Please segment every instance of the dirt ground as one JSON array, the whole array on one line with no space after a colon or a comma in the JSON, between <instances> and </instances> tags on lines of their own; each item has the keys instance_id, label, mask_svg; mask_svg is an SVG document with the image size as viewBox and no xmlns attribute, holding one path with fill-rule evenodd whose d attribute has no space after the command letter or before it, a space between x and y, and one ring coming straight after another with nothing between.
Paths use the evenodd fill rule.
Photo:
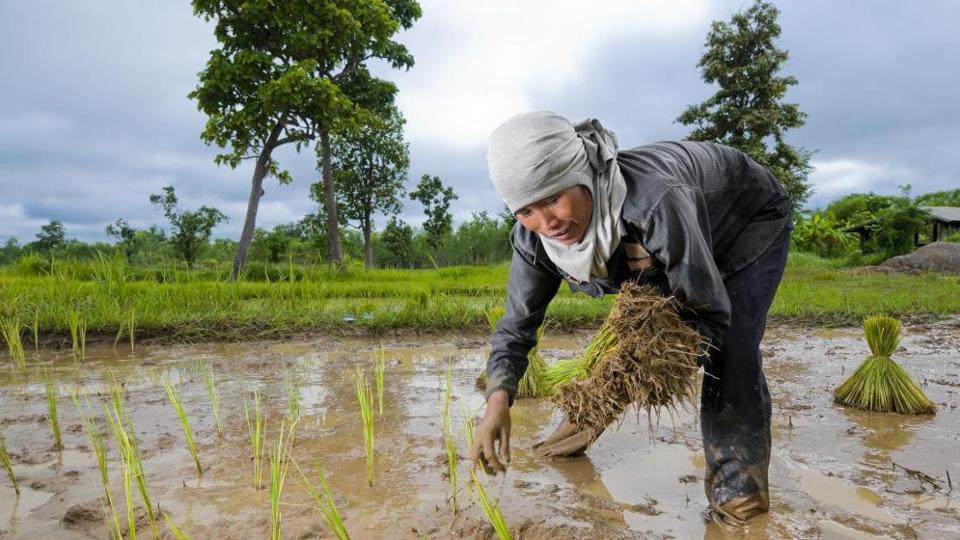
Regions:
<instances>
[{"instance_id":1,"label":"dirt ground","mask_svg":"<svg viewBox=\"0 0 960 540\"><path fill-rule=\"evenodd\" d=\"M301 381L302 413L293 456L315 482L315 466L323 468L352 538L493 538L469 490L459 488L456 515L450 500L440 422L446 364L453 364L454 410L460 419L481 414L482 397L472 386L486 356L486 336L420 340L410 337L383 342L387 360L384 415L375 424L376 463L373 488L367 487L359 414L354 394L353 368L358 362L368 367L381 342L354 338L139 348L132 353L103 346L90 351L82 365L63 353L41 354L32 361L47 368L61 390L60 409L66 447L61 453L53 449L40 370L32 365L26 374L14 372L4 360L0 373L0 424L23 492L18 498L4 475L0 473L0 538L106 538L107 532L98 496L102 494L95 463L67 391L75 387L93 402L106 400L103 381L115 376L124 382L153 500L192 538L261 538L269 536L270 510L268 490L254 490L250 447L241 400L257 388L266 399L268 443L273 441L287 407L284 379L294 372ZM529 449L560 420L546 400L518 401L513 410L513 461L506 476L485 479L488 491L500 501L506 521L518 538L960 538L960 317L909 328L895 359L915 377L939 408L936 417L878 415L834 406L830 392L868 355L868 348L858 329L824 330L771 327L763 344L767 377L774 400L774 457L770 468L772 512L737 530L704 519L703 456L695 410L651 424L646 417L627 417L617 430L608 430L583 458L548 461L536 459ZM284 538L330 538L292 467L282 494ZM198 477L177 418L157 380L161 373L178 382L206 472ZM213 365L223 406L224 439L218 439L197 362ZM550 359L569 357L589 335L550 336L542 349ZM122 500L116 455L111 446L111 479L116 500ZM906 471L916 470L934 478L935 486ZM141 508L138 533L150 536ZM461 437L459 455L467 456L466 441ZM947 491L948 469L956 489ZM465 462L458 470L469 479Z\"/></svg>"}]
</instances>

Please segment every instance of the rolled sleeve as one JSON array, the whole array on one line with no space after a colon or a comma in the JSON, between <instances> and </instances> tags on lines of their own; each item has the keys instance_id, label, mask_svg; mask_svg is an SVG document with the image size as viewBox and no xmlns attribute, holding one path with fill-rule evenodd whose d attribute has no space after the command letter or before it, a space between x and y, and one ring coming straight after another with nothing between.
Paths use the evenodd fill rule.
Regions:
<instances>
[{"instance_id":1,"label":"rolled sleeve","mask_svg":"<svg viewBox=\"0 0 960 540\"><path fill-rule=\"evenodd\" d=\"M492 338L492 348L487 364L487 375L486 398L498 390L506 390L511 406L517 391L518 382L525 372L528 362L527 355L537 342L537 331L543 322L548 305L557 293L561 280L558 275L530 260L514 247L509 273L506 299L503 318L496 325Z\"/></svg>"},{"instance_id":2,"label":"rolled sleeve","mask_svg":"<svg viewBox=\"0 0 960 540\"><path fill-rule=\"evenodd\" d=\"M701 217L707 215L702 195L697 190L684 186L677 186L668 190L654 209L644 229L645 246L663 266L672 294L682 303L681 315L695 326L711 347L720 348L730 324L731 305L721 274L715 262L711 246L710 229Z\"/></svg>"}]
</instances>

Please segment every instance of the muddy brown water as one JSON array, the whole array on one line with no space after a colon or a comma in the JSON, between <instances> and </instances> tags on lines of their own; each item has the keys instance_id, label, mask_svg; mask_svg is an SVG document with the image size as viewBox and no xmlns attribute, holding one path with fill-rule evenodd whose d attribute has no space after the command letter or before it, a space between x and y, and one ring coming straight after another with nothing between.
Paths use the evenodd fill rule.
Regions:
<instances>
[{"instance_id":1,"label":"muddy brown water","mask_svg":"<svg viewBox=\"0 0 960 540\"><path fill-rule=\"evenodd\" d=\"M483 401L473 382L486 357L485 336L445 338L332 339L140 348L131 353L106 347L91 349L82 365L63 353L40 354L26 374L0 367L0 424L23 492L18 498L4 475L0 475L0 538L107 538L107 528L99 514L101 488L95 463L67 391L74 388L95 403L106 400L104 382L113 376L124 382L153 500L192 538L268 538L271 514L267 489L254 490L250 446L242 411L242 398L257 389L266 397L268 442L272 441L288 408L284 380L292 371L301 381L302 415L292 455L314 480L317 463L326 475L353 538L493 538L469 490L458 491L459 514L452 512L441 433L445 367L453 364L454 410L459 420L480 415ZM917 378L939 409L934 418L872 414L834 406L830 393L869 353L860 331L770 328L763 344L767 376L774 401L774 455L771 467L771 512L736 530L704 519L703 456L695 410L651 422L631 415L600 438L585 457L554 461L535 459L529 448L560 420L552 406L543 400L519 400L513 410L513 461L507 474L485 481L518 538L960 538L960 318L909 328L895 359ZM354 393L353 368L358 362L368 368L381 343L388 358L383 415L375 423L375 477L373 487L366 485L361 427ZM282 496L284 538L330 537L292 467ZM206 471L198 477L177 417L157 381L161 373L178 383ZM56 452L46 418L44 387L37 365L45 366L61 390L60 407L65 449ZM218 439L197 362L209 362L215 369L226 436ZM543 351L551 359L569 356L590 337L583 333L545 340ZM121 502L119 468L111 445L111 477L117 500ZM895 467L894 463L938 479L940 490ZM947 492L947 470L952 473L955 491ZM150 536L141 512L140 536ZM460 456L469 453L461 436ZM465 462L459 473L468 479Z\"/></svg>"}]
</instances>

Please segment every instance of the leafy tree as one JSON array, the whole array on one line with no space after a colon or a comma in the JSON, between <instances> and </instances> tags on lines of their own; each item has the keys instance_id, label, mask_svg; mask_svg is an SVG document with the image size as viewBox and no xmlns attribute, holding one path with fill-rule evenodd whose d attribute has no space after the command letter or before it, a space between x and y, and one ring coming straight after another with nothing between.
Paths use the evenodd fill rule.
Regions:
<instances>
[{"instance_id":1,"label":"leafy tree","mask_svg":"<svg viewBox=\"0 0 960 540\"><path fill-rule=\"evenodd\" d=\"M960 189L941 191L929 193L917 196L915 199L916 204L920 206L947 206L960 207Z\"/></svg>"},{"instance_id":2,"label":"leafy tree","mask_svg":"<svg viewBox=\"0 0 960 540\"><path fill-rule=\"evenodd\" d=\"M259 201L264 194L263 181L267 175L276 177L283 185L292 178L273 158L273 150L291 142L298 149L319 137L327 192L328 233L332 235L329 247L331 259L341 261L336 211L329 161L329 132L352 120L360 109L389 101L396 91L395 85L372 76L365 63L369 60L382 60L394 68L410 68L414 60L405 47L390 39L400 28L409 28L422 12L416 0L357 1L313 0L192 0L195 14L215 23L215 35L220 46L212 52L204 70L199 75L199 84L189 95L209 118L201 137L207 143L230 149L215 158L216 163L236 168L244 159L256 158L246 216L231 274L236 277L244 264L254 232Z\"/></svg>"},{"instance_id":3,"label":"leafy tree","mask_svg":"<svg viewBox=\"0 0 960 540\"><path fill-rule=\"evenodd\" d=\"M412 267L416 266L414 250L414 231L410 225L393 216L387 223L379 238L387 252L380 263L385 266L398 267Z\"/></svg>"},{"instance_id":4,"label":"leafy tree","mask_svg":"<svg viewBox=\"0 0 960 540\"><path fill-rule=\"evenodd\" d=\"M295 224L281 224L268 231L261 228L256 229L251 251L251 257L262 259L274 264L286 261L292 245L300 235Z\"/></svg>"},{"instance_id":5,"label":"leafy tree","mask_svg":"<svg viewBox=\"0 0 960 540\"><path fill-rule=\"evenodd\" d=\"M852 234L842 232L842 228L830 214L818 212L808 217L802 217L797 220L792 235L792 239L796 248L800 250L815 253L821 257L830 257L842 255L856 243Z\"/></svg>"},{"instance_id":6,"label":"leafy tree","mask_svg":"<svg viewBox=\"0 0 960 540\"><path fill-rule=\"evenodd\" d=\"M333 173L339 210L345 219L356 221L363 238L365 264L367 268L373 267L373 249L371 239L373 227L373 214L379 212L389 215L398 213L401 208L400 198L403 194L403 184L406 178L409 165L409 149L403 138L404 118L397 108L391 108L386 116L369 116L366 122L337 134L332 143Z\"/></svg>"},{"instance_id":7,"label":"leafy tree","mask_svg":"<svg viewBox=\"0 0 960 540\"><path fill-rule=\"evenodd\" d=\"M682 124L697 126L687 137L692 140L717 142L740 149L771 171L783 185L789 196L795 212L811 193L807 178L809 172L811 152L791 146L784 141L784 132L804 125L806 116L796 104L782 101L788 89L798 83L795 77L777 75L788 56L788 51L778 48L775 42L782 32L777 20L779 12L771 2L756 0L748 9L734 14L730 22L714 21L705 41L706 51L698 62L704 82L720 86L717 92L700 104L688 107L676 120Z\"/></svg>"},{"instance_id":8,"label":"leafy tree","mask_svg":"<svg viewBox=\"0 0 960 540\"><path fill-rule=\"evenodd\" d=\"M410 193L411 199L418 201L424 206L424 212L427 218L423 225L424 230L427 234L428 244L435 249L439 249L445 236L449 235L452 230L452 216L449 211L450 202L458 198L451 187L444 187L439 177L424 174L417 186L416 190Z\"/></svg>"},{"instance_id":9,"label":"leafy tree","mask_svg":"<svg viewBox=\"0 0 960 540\"><path fill-rule=\"evenodd\" d=\"M117 244L123 251L128 263L131 262L135 247L136 233L136 229L132 228L125 219L119 218L113 223L107 225L105 231L108 236L112 236L118 240Z\"/></svg>"},{"instance_id":10,"label":"leafy tree","mask_svg":"<svg viewBox=\"0 0 960 540\"><path fill-rule=\"evenodd\" d=\"M926 231L929 215L926 211L922 210L908 197L900 197L895 205L885 209L878 214L876 221L868 225L871 234L867 249L884 253L886 258L911 252L914 248L915 240Z\"/></svg>"},{"instance_id":11,"label":"leafy tree","mask_svg":"<svg viewBox=\"0 0 960 540\"><path fill-rule=\"evenodd\" d=\"M50 253L66 246L65 229L63 223L58 220L53 220L42 226L40 231L36 236L37 240L33 244L36 249L43 253Z\"/></svg>"},{"instance_id":12,"label":"leafy tree","mask_svg":"<svg viewBox=\"0 0 960 540\"><path fill-rule=\"evenodd\" d=\"M875 218L884 210L896 205L900 199L895 196L879 195L871 192L869 193L857 193L848 195L834 201L826 207L825 212L833 216L835 220L842 224L849 226L858 225Z\"/></svg>"},{"instance_id":13,"label":"leafy tree","mask_svg":"<svg viewBox=\"0 0 960 540\"><path fill-rule=\"evenodd\" d=\"M8 264L16 261L19 257L22 250L16 237L9 237L2 248L0 248L0 264Z\"/></svg>"},{"instance_id":14,"label":"leafy tree","mask_svg":"<svg viewBox=\"0 0 960 540\"><path fill-rule=\"evenodd\" d=\"M471 219L461 223L453 237L444 250L447 257L444 262L451 264L469 264L476 265L489 264L509 259L511 255L511 246L509 236L511 225L500 219L490 217L484 210L472 214Z\"/></svg>"},{"instance_id":15,"label":"leafy tree","mask_svg":"<svg viewBox=\"0 0 960 540\"><path fill-rule=\"evenodd\" d=\"M198 255L207 244L213 229L218 224L227 220L226 216L217 209L205 206L201 206L197 211L178 211L177 206L178 200L173 186L164 186L164 195L150 194L150 202L161 207L171 226L172 231L168 241L170 245L178 255L186 261L188 268L192 269Z\"/></svg>"}]
</instances>

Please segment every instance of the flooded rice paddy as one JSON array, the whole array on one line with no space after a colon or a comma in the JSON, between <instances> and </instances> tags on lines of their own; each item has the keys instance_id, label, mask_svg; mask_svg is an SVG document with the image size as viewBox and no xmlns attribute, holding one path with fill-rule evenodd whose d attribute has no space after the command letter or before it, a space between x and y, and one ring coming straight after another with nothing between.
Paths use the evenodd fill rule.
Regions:
<instances>
[{"instance_id":1,"label":"flooded rice paddy","mask_svg":"<svg viewBox=\"0 0 960 540\"><path fill-rule=\"evenodd\" d=\"M99 474L76 410L67 394L74 389L94 403L108 401L106 382L114 377L125 384L126 406L139 440L152 501L192 538L267 538L271 527L269 489L254 489L250 442L242 404L257 389L265 401L268 446L275 440L282 418L287 417L290 381L299 381L302 409L292 456L314 481L317 464L322 468L352 538L490 538L494 536L468 489L461 488L457 497L460 513L453 513L441 427L447 364L453 365L453 409L460 427L460 476L468 480L465 418L482 414L483 399L473 383L486 358L486 337L405 337L375 339L322 338L233 344L139 347L133 353L106 347L88 347L84 363L76 363L69 353L41 353L24 374L0 367L0 424L22 491L18 498L4 475L0 474L0 538L107 538L108 526L101 513ZM774 455L771 467L771 512L738 530L704 519L703 456L695 410L652 423L629 415L619 427L604 434L585 457L553 461L538 460L529 449L560 420L548 401L519 400L513 409L513 460L506 476L486 478L487 492L497 498L516 538L960 538L960 318L924 325L907 326L901 350L893 357L918 379L939 410L934 418L871 414L834 406L830 393L869 353L859 329L827 331L771 327L763 345L767 377L774 400ZM387 359L383 416L375 415L375 463L373 487L367 485L362 430L353 377L358 363L372 376L372 360L382 344ZM281 500L283 538L330 538L292 467ZM177 384L198 445L203 476L198 475L178 419L159 380L161 375ZM56 451L47 421L47 403L39 365L44 365L59 389L64 448ZM218 436L198 363L212 365L222 405L223 439ZM586 333L551 339L549 334L542 351L551 360L570 356L589 339ZM108 443L113 490L120 494L119 467L114 446ZM138 513L140 536L150 536L144 511ZM953 474L954 492L948 492L947 470ZM928 474L935 485L904 469ZM105 434L110 433L100 413L99 424Z\"/></svg>"}]
</instances>

